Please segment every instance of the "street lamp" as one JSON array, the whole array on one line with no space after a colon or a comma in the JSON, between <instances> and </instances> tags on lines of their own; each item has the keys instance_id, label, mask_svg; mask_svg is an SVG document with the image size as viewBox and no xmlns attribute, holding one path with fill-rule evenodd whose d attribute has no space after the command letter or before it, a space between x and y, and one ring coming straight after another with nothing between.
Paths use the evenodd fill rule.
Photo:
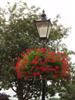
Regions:
<instances>
[{"instance_id":1,"label":"street lamp","mask_svg":"<svg viewBox=\"0 0 75 100\"><path fill-rule=\"evenodd\" d=\"M40 39L48 39L50 33L51 27L51 22L49 18L47 21L46 15L44 9L41 16L41 19L36 21L35 21L37 29Z\"/></svg>"},{"instance_id":2,"label":"street lamp","mask_svg":"<svg viewBox=\"0 0 75 100\"><path fill-rule=\"evenodd\" d=\"M49 18L47 21L46 15L44 9L41 16L41 19L36 21L35 22L39 36L41 40L43 39L44 40L48 40L50 34L51 26L51 22ZM47 84L46 80L42 79L42 100L45 100L46 90L46 84ZM43 41L43 47L45 47L46 41Z\"/></svg>"}]
</instances>

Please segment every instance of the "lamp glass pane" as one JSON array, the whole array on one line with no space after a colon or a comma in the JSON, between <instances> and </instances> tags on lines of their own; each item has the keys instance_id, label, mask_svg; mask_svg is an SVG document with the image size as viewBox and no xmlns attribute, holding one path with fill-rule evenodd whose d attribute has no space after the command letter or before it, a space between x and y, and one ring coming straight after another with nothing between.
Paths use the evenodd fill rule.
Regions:
<instances>
[{"instance_id":1,"label":"lamp glass pane","mask_svg":"<svg viewBox=\"0 0 75 100\"><path fill-rule=\"evenodd\" d=\"M47 33L48 35L47 31L48 32L49 25L48 21L37 21L36 24L37 28L40 38L47 38Z\"/></svg>"},{"instance_id":2,"label":"lamp glass pane","mask_svg":"<svg viewBox=\"0 0 75 100\"><path fill-rule=\"evenodd\" d=\"M47 39L49 37L50 33L51 27L50 23L48 23L48 27L47 30L48 28L47 33Z\"/></svg>"}]
</instances>

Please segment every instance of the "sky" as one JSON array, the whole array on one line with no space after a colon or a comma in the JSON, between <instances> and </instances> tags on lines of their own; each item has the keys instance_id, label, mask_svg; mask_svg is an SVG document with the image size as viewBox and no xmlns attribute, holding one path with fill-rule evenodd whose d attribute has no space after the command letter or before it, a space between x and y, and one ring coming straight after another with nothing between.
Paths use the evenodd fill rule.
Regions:
<instances>
[{"instance_id":1,"label":"sky","mask_svg":"<svg viewBox=\"0 0 75 100\"><path fill-rule=\"evenodd\" d=\"M69 32L69 34L68 38L63 41L64 42L66 43L68 49L71 50L75 51L75 44L74 46L75 40L75 0L23 0L21 1L26 1L29 7L30 6L35 5L36 7L40 7L42 12L43 8L44 9L49 19L50 17L51 19L55 18L57 14L59 14L61 18L60 20L61 24L62 24L66 27L71 27L71 32ZM19 0L5 0L0 0L0 7L4 7L3 8L6 6L7 2L8 1L12 4L14 4L14 2L19 2ZM74 63L75 61L74 62L75 57L75 56L72 56L72 60Z\"/></svg>"}]
</instances>

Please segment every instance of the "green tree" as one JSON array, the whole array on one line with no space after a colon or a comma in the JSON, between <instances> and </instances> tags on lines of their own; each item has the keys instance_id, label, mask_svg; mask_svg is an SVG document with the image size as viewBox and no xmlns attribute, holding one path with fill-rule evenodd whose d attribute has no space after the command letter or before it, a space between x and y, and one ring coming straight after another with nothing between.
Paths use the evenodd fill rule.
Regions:
<instances>
[{"instance_id":1,"label":"green tree","mask_svg":"<svg viewBox=\"0 0 75 100\"><path fill-rule=\"evenodd\" d=\"M71 80L69 84L64 84L66 88L64 88L62 92L60 98L61 96L60 100L75 100L75 94L74 96L75 90L75 64L70 65L72 66L71 73Z\"/></svg>"},{"instance_id":2,"label":"green tree","mask_svg":"<svg viewBox=\"0 0 75 100\"><path fill-rule=\"evenodd\" d=\"M4 88L8 89L11 88L16 92L18 99L19 100L28 100L32 98L33 97L36 99L34 100L39 100L39 98L41 94L41 82L40 80L36 81L32 80L28 81L20 80L17 79L15 69L15 64L17 60L17 57L20 57L22 52L26 52L24 51L28 48L34 48L41 47L42 45L42 41L39 40L39 36L38 36L36 28L34 22L34 20L39 18L38 14L41 15L38 12L39 8L35 8L33 5L30 9L25 2L20 2L18 6L18 4L14 4L14 6L8 6L8 7L7 11L1 9L0 12L1 16L0 17L0 68L1 66L0 75L0 88ZM63 48L62 50L63 44L61 42L63 38L67 36L68 28L66 28L58 23L58 15L52 22L52 27L51 32L47 46L49 46L52 50L56 51L60 50L62 51L63 49L66 53L66 47L65 49ZM62 84L62 82L57 82L52 81L52 85L47 86L47 95L53 96L57 91L58 90L60 90L61 89L56 87L61 87L60 83ZM5 17L8 16L8 18ZM14 88L15 87L17 88Z\"/></svg>"}]
</instances>

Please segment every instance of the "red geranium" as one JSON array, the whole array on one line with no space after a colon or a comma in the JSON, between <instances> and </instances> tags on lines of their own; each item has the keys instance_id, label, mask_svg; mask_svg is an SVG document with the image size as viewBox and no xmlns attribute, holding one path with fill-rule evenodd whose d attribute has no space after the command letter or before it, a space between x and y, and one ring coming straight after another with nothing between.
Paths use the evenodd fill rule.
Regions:
<instances>
[{"instance_id":1,"label":"red geranium","mask_svg":"<svg viewBox=\"0 0 75 100\"><path fill-rule=\"evenodd\" d=\"M19 61L17 61L16 66L16 71L18 79L21 79L23 77L25 79L35 78L39 78L58 79L64 78L68 76L69 76L69 66L67 54L66 56L65 54L60 52L56 52L56 53L52 51L49 50L51 49L43 48L40 48L36 49L32 49L34 50L29 49L28 48L26 52L22 54L22 59L19 59Z\"/></svg>"}]
</instances>

